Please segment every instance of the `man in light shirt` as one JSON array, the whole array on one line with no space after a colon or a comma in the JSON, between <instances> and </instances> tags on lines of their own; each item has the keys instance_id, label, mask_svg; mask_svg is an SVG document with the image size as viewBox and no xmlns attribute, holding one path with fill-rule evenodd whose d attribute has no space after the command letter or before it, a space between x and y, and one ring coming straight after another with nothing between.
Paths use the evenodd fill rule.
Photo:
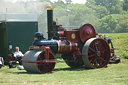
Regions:
<instances>
[{"instance_id":1,"label":"man in light shirt","mask_svg":"<svg viewBox=\"0 0 128 85\"><path fill-rule=\"evenodd\" d=\"M3 57L0 57L0 69L3 65L4 67L4 62Z\"/></svg>"},{"instance_id":2,"label":"man in light shirt","mask_svg":"<svg viewBox=\"0 0 128 85\"><path fill-rule=\"evenodd\" d=\"M19 51L19 47L16 47L16 51L14 53L14 60L17 60L18 61L20 65L22 65L22 61L21 61L23 56L24 56L20 50Z\"/></svg>"}]
</instances>

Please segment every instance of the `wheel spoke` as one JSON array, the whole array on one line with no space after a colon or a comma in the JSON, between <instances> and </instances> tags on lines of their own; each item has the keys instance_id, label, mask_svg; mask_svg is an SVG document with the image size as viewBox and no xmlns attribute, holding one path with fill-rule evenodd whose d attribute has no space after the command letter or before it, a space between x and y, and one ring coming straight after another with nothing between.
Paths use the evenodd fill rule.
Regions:
<instances>
[{"instance_id":1,"label":"wheel spoke","mask_svg":"<svg viewBox=\"0 0 128 85\"><path fill-rule=\"evenodd\" d=\"M104 59L100 57L99 58L99 59L105 62L105 59Z\"/></svg>"},{"instance_id":2,"label":"wheel spoke","mask_svg":"<svg viewBox=\"0 0 128 85\"><path fill-rule=\"evenodd\" d=\"M41 64L39 67L38 67L41 72L43 68L43 67Z\"/></svg>"},{"instance_id":3,"label":"wheel spoke","mask_svg":"<svg viewBox=\"0 0 128 85\"><path fill-rule=\"evenodd\" d=\"M43 64L43 69L44 73L48 72L48 69L46 68L48 68L46 64Z\"/></svg>"},{"instance_id":4,"label":"wheel spoke","mask_svg":"<svg viewBox=\"0 0 128 85\"><path fill-rule=\"evenodd\" d=\"M96 58L95 58L92 63L93 65L96 61Z\"/></svg>"},{"instance_id":5,"label":"wheel spoke","mask_svg":"<svg viewBox=\"0 0 128 85\"><path fill-rule=\"evenodd\" d=\"M97 55L95 54L90 55L88 56L89 58Z\"/></svg>"},{"instance_id":6,"label":"wheel spoke","mask_svg":"<svg viewBox=\"0 0 128 85\"><path fill-rule=\"evenodd\" d=\"M93 58L92 58L88 61L91 62L92 62Z\"/></svg>"},{"instance_id":7,"label":"wheel spoke","mask_svg":"<svg viewBox=\"0 0 128 85\"><path fill-rule=\"evenodd\" d=\"M94 45L97 53L98 49L97 44L96 43L98 42L95 42Z\"/></svg>"},{"instance_id":8,"label":"wheel spoke","mask_svg":"<svg viewBox=\"0 0 128 85\"><path fill-rule=\"evenodd\" d=\"M97 61L97 62L99 65L100 67L101 62L98 58Z\"/></svg>"},{"instance_id":9,"label":"wheel spoke","mask_svg":"<svg viewBox=\"0 0 128 85\"><path fill-rule=\"evenodd\" d=\"M98 47L101 47L99 48L104 47L102 43L100 41L98 44Z\"/></svg>"},{"instance_id":10,"label":"wheel spoke","mask_svg":"<svg viewBox=\"0 0 128 85\"><path fill-rule=\"evenodd\" d=\"M97 59L95 63L96 67L98 67L98 64Z\"/></svg>"},{"instance_id":11,"label":"wheel spoke","mask_svg":"<svg viewBox=\"0 0 128 85\"><path fill-rule=\"evenodd\" d=\"M90 46L89 49L93 51L94 52L96 51L92 48Z\"/></svg>"},{"instance_id":12,"label":"wheel spoke","mask_svg":"<svg viewBox=\"0 0 128 85\"><path fill-rule=\"evenodd\" d=\"M103 53L103 54L108 50L102 50L101 53Z\"/></svg>"}]
</instances>

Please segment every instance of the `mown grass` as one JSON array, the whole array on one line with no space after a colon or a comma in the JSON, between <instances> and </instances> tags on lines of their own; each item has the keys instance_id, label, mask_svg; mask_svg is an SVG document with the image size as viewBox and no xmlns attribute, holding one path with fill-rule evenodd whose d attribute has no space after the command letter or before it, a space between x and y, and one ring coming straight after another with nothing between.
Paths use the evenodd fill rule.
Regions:
<instances>
[{"instance_id":1,"label":"mown grass","mask_svg":"<svg viewBox=\"0 0 128 85\"><path fill-rule=\"evenodd\" d=\"M115 50L117 55L121 57L121 62L117 64L109 64L106 68L98 69L94 69L76 68L71 68L67 66L64 62L57 63L55 69L51 72L53 73L44 74L40 74L28 73L24 70L19 70L16 68L9 69L8 66L5 66L0 69L0 85L128 85L128 59L123 59L128 57L127 50L128 52L128 44L127 46L128 40L128 34L126 33L122 33L124 34L106 34L105 33L106 37L111 37L114 44Z\"/></svg>"},{"instance_id":2,"label":"mown grass","mask_svg":"<svg viewBox=\"0 0 128 85\"><path fill-rule=\"evenodd\" d=\"M76 68L73 69L69 67L64 63L62 61L61 63L57 63L55 69L51 72L53 73L44 74L40 74L28 73L24 70L19 70L16 68L9 69L8 66L2 67L0 70L0 85L128 85L128 61L127 59L123 59L122 58L121 63L117 64L109 64L108 67L100 69L94 69Z\"/></svg>"}]
</instances>

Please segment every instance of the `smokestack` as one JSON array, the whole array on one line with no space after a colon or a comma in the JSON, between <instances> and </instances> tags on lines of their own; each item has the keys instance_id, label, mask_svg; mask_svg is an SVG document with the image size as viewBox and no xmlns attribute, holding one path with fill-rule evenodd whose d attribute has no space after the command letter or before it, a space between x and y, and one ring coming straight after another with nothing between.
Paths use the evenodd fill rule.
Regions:
<instances>
[{"instance_id":1,"label":"smokestack","mask_svg":"<svg viewBox=\"0 0 128 85\"><path fill-rule=\"evenodd\" d=\"M53 8L52 7L48 7L47 10L47 17L48 29L48 39L51 39L52 37L53 32L52 34L53 31Z\"/></svg>"}]
</instances>

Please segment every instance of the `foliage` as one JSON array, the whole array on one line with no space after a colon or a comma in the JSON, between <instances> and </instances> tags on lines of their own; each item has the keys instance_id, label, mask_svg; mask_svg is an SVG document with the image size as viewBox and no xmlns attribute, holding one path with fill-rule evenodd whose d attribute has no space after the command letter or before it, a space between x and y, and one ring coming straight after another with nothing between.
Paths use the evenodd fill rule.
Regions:
<instances>
[{"instance_id":1,"label":"foliage","mask_svg":"<svg viewBox=\"0 0 128 85\"><path fill-rule=\"evenodd\" d=\"M124 1L123 4L123 9L126 11L128 11L128 0L122 0Z\"/></svg>"},{"instance_id":2,"label":"foliage","mask_svg":"<svg viewBox=\"0 0 128 85\"><path fill-rule=\"evenodd\" d=\"M104 17L100 19L100 29L99 27L98 32L109 33L124 33L128 32L128 24L127 26L128 20L128 16L127 15L113 14L111 15L109 15Z\"/></svg>"},{"instance_id":3,"label":"foliage","mask_svg":"<svg viewBox=\"0 0 128 85\"><path fill-rule=\"evenodd\" d=\"M95 23L94 19L97 20L98 20L96 16L93 15L95 11L90 9L91 8L86 7L85 5L76 4L74 5L70 5L72 6L68 5L70 6L68 7L70 11L71 9L70 15L69 13L69 18L70 20L68 21L72 23L69 25L74 26L79 26L86 23L90 23L94 24ZM78 10L80 11L77 11Z\"/></svg>"},{"instance_id":4,"label":"foliage","mask_svg":"<svg viewBox=\"0 0 128 85\"><path fill-rule=\"evenodd\" d=\"M59 24L61 24L64 26L73 26L76 28L80 27L83 24L88 23L92 24L95 28L97 32L116 33L124 33L128 32L128 24L127 26L128 20L128 16L127 18L128 12L128 0L87 0L86 3L80 4L76 4L72 3L72 0L67 0L68 3L63 2L63 0L59 0L52 2L49 0L37 0L36 4L35 1L31 0L29 0L26 2L24 2L21 0L17 2L16 3L16 4L8 2L5 4L2 0L0 4L1 6L0 12L2 12L2 14L5 10L9 13L33 13L37 13L38 17L38 23L39 31L44 32L45 32L44 35L47 35L47 14L46 7L52 5L54 9L53 12L54 10L53 16L54 14L54 20L58 19ZM7 7L8 8L8 12L6 9ZM14 11L15 9L15 12Z\"/></svg>"},{"instance_id":5,"label":"foliage","mask_svg":"<svg viewBox=\"0 0 128 85\"><path fill-rule=\"evenodd\" d=\"M118 23L115 31L118 33L120 32L121 33L127 33L128 31L128 23L127 25L128 21L128 16L126 15L116 15L118 14L114 15L117 19L118 21Z\"/></svg>"},{"instance_id":6,"label":"foliage","mask_svg":"<svg viewBox=\"0 0 128 85\"><path fill-rule=\"evenodd\" d=\"M95 28L97 32L104 33L124 33L128 32L128 27L127 22L128 24L128 18L127 16L128 12L127 7L128 3L127 0L87 0L85 4L74 4L73 5L72 0L69 0L67 1L71 3L65 3L61 0L55 1L56 2L52 2L49 0L39 0L37 1L46 2L46 1L53 5L54 11L54 20L58 19L60 25L61 23L64 26L74 26L79 27L83 24L88 23L92 24ZM42 26L40 27L46 28L46 18L42 18L39 14L39 27ZM42 14L45 15L46 15L47 14ZM46 31L45 28L44 31ZM43 16L45 17L47 16ZM43 26L42 24L43 22ZM41 31L43 31L42 29Z\"/></svg>"},{"instance_id":7,"label":"foliage","mask_svg":"<svg viewBox=\"0 0 128 85\"><path fill-rule=\"evenodd\" d=\"M122 1L122 0L91 0L87 0L87 1L84 6L84 4L69 4L68 3L67 8L69 11L67 12L65 8L66 8L66 4L61 0L57 1L59 2L52 3L55 8L54 13L55 15L53 16L58 18L60 23L63 23L64 26L68 25L71 26L79 26L86 23L91 23L95 28L97 32L110 33L128 32L128 25L126 23L128 22L127 11L122 9L125 9L123 8L126 4L126 0Z\"/></svg>"},{"instance_id":8,"label":"foliage","mask_svg":"<svg viewBox=\"0 0 128 85\"><path fill-rule=\"evenodd\" d=\"M113 16L109 15L104 17L100 20L100 30L99 28L98 32L103 32L105 33L108 32L106 33L110 32L114 33L116 28L117 23L118 23L116 18Z\"/></svg>"},{"instance_id":9,"label":"foliage","mask_svg":"<svg viewBox=\"0 0 128 85\"><path fill-rule=\"evenodd\" d=\"M121 13L122 11L122 2L119 0L94 0L96 1L96 5L98 5L106 7L110 12L110 14Z\"/></svg>"}]
</instances>

